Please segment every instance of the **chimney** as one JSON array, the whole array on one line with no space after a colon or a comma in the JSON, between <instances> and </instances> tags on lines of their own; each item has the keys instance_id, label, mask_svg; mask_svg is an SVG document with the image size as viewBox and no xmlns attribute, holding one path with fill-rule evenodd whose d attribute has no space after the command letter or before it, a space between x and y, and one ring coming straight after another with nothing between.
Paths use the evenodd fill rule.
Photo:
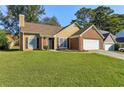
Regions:
<instances>
[{"instance_id":1,"label":"chimney","mask_svg":"<svg viewBox=\"0 0 124 93\"><path fill-rule=\"evenodd\" d=\"M19 27L24 27L25 25L25 16L21 14L19 16Z\"/></svg>"}]
</instances>

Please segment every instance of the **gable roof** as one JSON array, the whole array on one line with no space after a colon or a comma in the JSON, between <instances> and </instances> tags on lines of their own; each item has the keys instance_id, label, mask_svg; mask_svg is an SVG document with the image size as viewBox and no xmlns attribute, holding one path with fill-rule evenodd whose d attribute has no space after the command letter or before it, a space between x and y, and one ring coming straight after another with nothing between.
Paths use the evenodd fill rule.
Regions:
<instances>
[{"instance_id":1,"label":"gable roof","mask_svg":"<svg viewBox=\"0 0 124 93\"><path fill-rule=\"evenodd\" d=\"M108 31L102 30L98 30L103 34L111 33Z\"/></svg>"},{"instance_id":2,"label":"gable roof","mask_svg":"<svg viewBox=\"0 0 124 93\"><path fill-rule=\"evenodd\" d=\"M85 31L85 30L89 28L90 27L85 27L87 28L83 28L78 31L71 36L81 36L79 35Z\"/></svg>"},{"instance_id":3,"label":"gable roof","mask_svg":"<svg viewBox=\"0 0 124 93\"><path fill-rule=\"evenodd\" d=\"M104 40L110 35L110 33L106 33L102 35L105 37Z\"/></svg>"},{"instance_id":4,"label":"gable roof","mask_svg":"<svg viewBox=\"0 0 124 93\"><path fill-rule=\"evenodd\" d=\"M116 39L114 35L110 33L109 32L106 38L105 36L105 39L103 40L105 40L110 36L115 43L116 43Z\"/></svg>"},{"instance_id":5,"label":"gable roof","mask_svg":"<svg viewBox=\"0 0 124 93\"><path fill-rule=\"evenodd\" d=\"M71 25L74 24L78 25L76 26L79 27L79 30L81 28L79 24L76 22L74 22L62 28L59 32L65 29Z\"/></svg>"},{"instance_id":6,"label":"gable roof","mask_svg":"<svg viewBox=\"0 0 124 93\"><path fill-rule=\"evenodd\" d=\"M53 36L56 36L58 34L60 34L58 33L64 30L70 26L74 24L80 29L81 29L80 25L76 22L72 22L74 23L71 23L68 25L64 27Z\"/></svg>"},{"instance_id":7,"label":"gable roof","mask_svg":"<svg viewBox=\"0 0 124 93\"><path fill-rule=\"evenodd\" d=\"M57 26L50 25L44 24L33 23L25 22L25 26L23 27L21 27L21 32L26 33L33 33L40 34L42 36L53 36L54 35L61 30L61 28Z\"/></svg>"},{"instance_id":8,"label":"gable roof","mask_svg":"<svg viewBox=\"0 0 124 93\"><path fill-rule=\"evenodd\" d=\"M124 43L124 29L120 31L116 34L116 41L119 43Z\"/></svg>"},{"instance_id":9,"label":"gable roof","mask_svg":"<svg viewBox=\"0 0 124 93\"><path fill-rule=\"evenodd\" d=\"M116 40L115 36L108 31L100 30L99 31L103 34L104 38L104 42L106 40L109 35L110 35L110 36L115 43L116 41Z\"/></svg>"},{"instance_id":10,"label":"gable roof","mask_svg":"<svg viewBox=\"0 0 124 93\"><path fill-rule=\"evenodd\" d=\"M119 43L124 43L124 37L118 37L120 38L116 38L116 41Z\"/></svg>"},{"instance_id":11,"label":"gable roof","mask_svg":"<svg viewBox=\"0 0 124 93\"><path fill-rule=\"evenodd\" d=\"M97 29L96 30L103 39L104 37L100 31L94 26L96 25L92 25L89 27L83 28L78 31L72 35L72 37L79 36L83 35L83 34L93 27L93 28Z\"/></svg>"}]
</instances>

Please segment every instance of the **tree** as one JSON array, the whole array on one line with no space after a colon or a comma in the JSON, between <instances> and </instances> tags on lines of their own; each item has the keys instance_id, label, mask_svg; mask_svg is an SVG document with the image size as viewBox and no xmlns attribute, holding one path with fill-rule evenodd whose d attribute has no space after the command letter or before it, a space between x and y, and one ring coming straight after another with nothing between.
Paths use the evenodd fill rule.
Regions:
<instances>
[{"instance_id":1,"label":"tree","mask_svg":"<svg viewBox=\"0 0 124 93\"><path fill-rule=\"evenodd\" d=\"M107 17L109 17L114 11L109 7L104 6L100 6L93 10L94 12L92 24L93 22L97 27L97 28L101 29L105 29L106 27Z\"/></svg>"},{"instance_id":2,"label":"tree","mask_svg":"<svg viewBox=\"0 0 124 93\"><path fill-rule=\"evenodd\" d=\"M7 16L4 16L2 19L2 24L4 27L6 29L10 31L15 33L19 31L19 26L18 28L19 20L19 14L21 14L25 15L25 21L30 22L40 22L40 17L44 14L45 8L44 10L43 6L35 6L37 5L33 6L34 5L28 6L29 5L23 6L25 5L21 6L14 5L11 5L7 6L7 8L8 12L7 10Z\"/></svg>"},{"instance_id":3,"label":"tree","mask_svg":"<svg viewBox=\"0 0 124 93\"><path fill-rule=\"evenodd\" d=\"M56 17L54 16L52 17L47 17L43 18L42 23L51 25L60 26L61 26Z\"/></svg>"},{"instance_id":4,"label":"tree","mask_svg":"<svg viewBox=\"0 0 124 93\"><path fill-rule=\"evenodd\" d=\"M88 8L84 8L84 7L79 10L75 13L76 19L71 21L77 21L80 25L84 27L88 26L92 24L94 24L98 29L105 30L112 32L114 34L120 30L124 28L124 14L114 14L114 9L113 11L110 7L102 6L98 6L98 7L94 9Z\"/></svg>"},{"instance_id":5,"label":"tree","mask_svg":"<svg viewBox=\"0 0 124 93\"><path fill-rule=\"evenodd\" d=\"M115 34L121 30L124 29L124 19L123 18L124 16L119 14L114 14L112 15L107 18L106 25L106 30L108 30L112 33Z\"/></svg>"},{"instance_id":6,"label":"tree","mask_svg":"<svg viewBox=\"0 0 124 93\"><path fill-rule=\"evenodd\" d=\"M84 26L88 24L89 24L89 21L90 23L93 19L92 15L93 17L93 10L90 8L86 8L84 7L82 8L75 13L76 18L77 19L72 21L77 21L79 24Z\"/></svg>"},{"instance_id":7,"label":"tree","mask_svg":"<svg viewBox=\"0 0 124 93\"><path fill-rule=\"evenodd\" d=\"M2 12L0 10L0 20L2 17Z\"/></svg>"},{"instance_id":8,"label":"tree","mask_svg":"<svg viewBox=\"0 0 124 93\"><path fill-rule=\"evenodd\" d=\"M2 23L2 21L3 15L1 11L0 12L0 27Z\"/></svg>"},{"instance_id":9,"label":"tree","mask_svg":"<svg viewBox=\"0 0 124 93\"><path fill-rule=\"evenodd\" d=\"M0 49L3 49L8 48L7 39L6 34L4 30L0 30Z\"/></svg>"}]
</instances>

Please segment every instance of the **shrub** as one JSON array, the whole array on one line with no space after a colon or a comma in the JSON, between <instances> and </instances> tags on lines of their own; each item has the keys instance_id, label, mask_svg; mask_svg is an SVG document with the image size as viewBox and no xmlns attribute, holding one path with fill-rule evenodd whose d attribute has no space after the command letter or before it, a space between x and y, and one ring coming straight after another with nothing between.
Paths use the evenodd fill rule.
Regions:
<instances>
[{"instance_id":1,"label":"shrub","mask_svg":"<svg viewBox=\"0 0 124 93\"><path fill-rule=\"evenodd\" d=\"M8 45L6 35L5 31L1 30L0 31L0 49L8 49Z\"/></svg>"},{"instance_id":2,"label":"shrub","mask_svg":"<svg viewBox=\"0 0 124 93\"><path fill-rule=\"evenodd\" d=\"M113 50L119 51L117 50L121 47L120 46L117 42L115 45L115 49Z\"/></svg>"},{"instance_id":3,"label":"shrub","mask_svg":"<svg viewBox=\"0 0 124 93\"><path fill-rule=\"evenodd\" d=\"M44 37L43 38L43 39L47 39L49 37L46 36Z\"/></svg>"},{"instance_id":4,"label":"shrub","mask_svg":"<svg viewBox=\"0 0 124 93\"><path fill-rule=\"evenodd\" d=\"M49 46L48 48L48 45L44 45L43 48L46 50L48 50Z\"/></svg>"}]
</instances>

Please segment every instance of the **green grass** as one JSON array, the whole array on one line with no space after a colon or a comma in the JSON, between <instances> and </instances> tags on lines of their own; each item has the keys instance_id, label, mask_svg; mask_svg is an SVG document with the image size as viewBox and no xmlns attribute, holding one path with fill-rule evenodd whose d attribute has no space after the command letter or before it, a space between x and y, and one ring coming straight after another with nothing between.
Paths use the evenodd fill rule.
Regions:
<instances>
[{"instance_id":1,"label":"green grass","mask_svg":"<svg viewBox=\"0 0 124 93\"><path fill-rule=\"evenodd\" d=\"M112 58L101 55L96 54L84 53L74 53L54 52L40 51L36 51L32 52L32 51L27 52L15 51L10 51L6 52L0 52L0 86L49 86L65 86L63 87L79 86L124 86L124 61L122 60Z\"/></svg>"}]
</instances>

